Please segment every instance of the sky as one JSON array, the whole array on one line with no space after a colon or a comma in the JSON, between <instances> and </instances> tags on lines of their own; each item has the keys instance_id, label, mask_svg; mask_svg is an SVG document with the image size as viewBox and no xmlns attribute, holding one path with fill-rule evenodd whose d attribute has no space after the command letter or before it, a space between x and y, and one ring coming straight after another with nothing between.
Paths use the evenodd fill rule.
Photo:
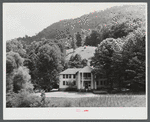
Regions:
<instances>
[{"instance_id":1,"label":"sky","mask_svg":"<svg viewBox=\"0 0 150 122\"><path fill-rule=\"evenodd\" d=\"M124 5L121 3L3 3L3 38L4 40L8 40L20 37L24 37L25 35L32 36L36 34L52 24L61 20L66 19L76 18L89 13L96 11L105 10L103 9L109 8L115 6ZM132 3L128 3L126 4L130 4Z\"/></svg>"}]
</instances>

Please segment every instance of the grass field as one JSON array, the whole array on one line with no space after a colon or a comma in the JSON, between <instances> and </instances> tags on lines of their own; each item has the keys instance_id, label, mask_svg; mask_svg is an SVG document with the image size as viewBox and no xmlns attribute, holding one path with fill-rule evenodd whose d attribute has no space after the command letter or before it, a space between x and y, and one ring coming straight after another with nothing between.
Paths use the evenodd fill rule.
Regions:
<instances>
[{"instance_id":1,"label":"grass field","mask_svg":"<svg viewBox=\"0 0 150 122\"><path fill-rule=\"evenodd\" d=\"M84 50L84 47L80 47L76 49L74 55L76 54L80 54L83 60L84 59L88 59L94 56L95 51L96 47L91 46L87 46ZM66 52L66 60L69 60L71 56L73 53L73 49L68 49Z\"/></svg>"},{"instance_id":2,"label":"grass field","mask_svg":"<svg viewBox=\"0 0 150 122\"><path fill-rule=\"evenodd\" d=\"M55 98L57 97L46 98L47 103L48 102L46 107L146 107L146 96L144 95L121 95L123 96L117 95L105 95L107 96L93 97L77 98Z\"/></svg>"}]
</instances>

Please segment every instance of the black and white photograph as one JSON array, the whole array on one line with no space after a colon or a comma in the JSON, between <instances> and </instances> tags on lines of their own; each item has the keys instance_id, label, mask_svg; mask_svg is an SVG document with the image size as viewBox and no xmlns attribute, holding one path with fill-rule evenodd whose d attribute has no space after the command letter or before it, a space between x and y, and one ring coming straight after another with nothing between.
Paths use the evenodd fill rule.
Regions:
<instances>
[{"instance_id":1,"label":"black and white photograph","mask_svg":"<svg viewBox=\"0 0 150 122\"><path fill-rule=\"evenodd\" d=\"M147 119L147 47L147 3L139 3L133 2L119 3L115 2L109 3L99 2L91 3L86 2L82 3L56 2L50 2L44 3L40 2L20 3L7 3L3 3L3 105L4 119Z\"/></svg>"}]
</instances>

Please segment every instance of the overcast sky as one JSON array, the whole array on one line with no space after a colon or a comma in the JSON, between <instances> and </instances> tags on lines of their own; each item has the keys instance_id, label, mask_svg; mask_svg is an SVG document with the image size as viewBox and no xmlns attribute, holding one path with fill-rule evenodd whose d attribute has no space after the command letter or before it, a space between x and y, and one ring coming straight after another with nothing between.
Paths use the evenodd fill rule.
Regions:
<instances>
[{"instance_id":1,"label":"overcast sky","mask_svg":"<svg viewBox=\"0 0 150 122\"><path fill-rule=\"evenodd\" d=\"M3 32L4 40L8 40L11 39L26 36L24 35L32 36L41 31L45 28L52 24L61 20L66 19L76 18L81 16L85 14L87 14L91 12L103 10L110 7L118 5L122 5L122 3L4 3L3 6ZM127 3L130 4L132 3Z\"/></svg>"}]
</instances>

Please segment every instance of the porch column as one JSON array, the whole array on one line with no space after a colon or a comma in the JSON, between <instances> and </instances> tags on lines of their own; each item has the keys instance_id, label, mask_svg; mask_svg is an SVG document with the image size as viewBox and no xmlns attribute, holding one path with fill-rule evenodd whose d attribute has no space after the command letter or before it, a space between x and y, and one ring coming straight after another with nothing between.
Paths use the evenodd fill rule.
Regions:
<instances>
[{"instance_id":1,"label":"porch column","mask_svg":"<svg viewBox=\"0 0 150 122\"><path fill-rule=\"evenodd\" d=\"M82 90L83 88L83 71L82 73Z\"/></svg>"},{"instance_id":2,"label":"porch column","mask_svg":"<svg viewBox=\"0 0 150 122\"><path fill-rule=\"evenodd\" d=\"M95 89L95 75L93 73L93 89Z\"/></svg>"},{"instance_id":3,"label":"porch column","mask_svg":"<svg viewBox=\"0 0 150 122\"><path fill-rule=\"evenodd\" d=\"M93 74L91 72L91 89L93 89Z\"/></svg>"},{"instance_id":4,"label":"porch column","mask_svg":"<svg viewBox=\"0 0 150 122\"><path fill-rule=\"evenodd\" d=\"M80 78L80 71L79 73L78 82L79 90L80 88L80 81L81 83Z\"/></svg>"},{"instance_id":5,"label":"porch column","mask_svg":"<svg viewBox=\"0 0 150 122\"><path fill-rule=\"evenodd\" d=\"M95 89L97 89L97 84L95 80Z\"/></svg>"}]
</instances>

